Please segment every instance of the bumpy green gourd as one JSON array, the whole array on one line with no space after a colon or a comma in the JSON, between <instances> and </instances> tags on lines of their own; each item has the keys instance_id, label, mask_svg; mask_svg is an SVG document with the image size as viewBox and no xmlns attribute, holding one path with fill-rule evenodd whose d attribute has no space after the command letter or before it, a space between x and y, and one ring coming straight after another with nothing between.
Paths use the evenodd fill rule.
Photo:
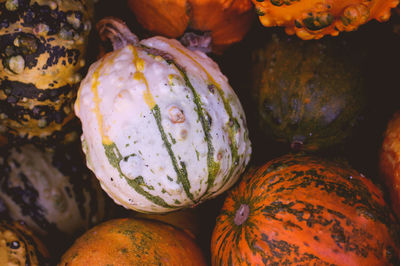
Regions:
<instances>
[{"instance_id":1,"label":"bumpy green gourd","mask_svg":"<svg viewBox=\"0 0 400 266\"><path fill-rule=\"evenodd\" d=\"M363 55L362 48L355 47L352 41L347 41L340 38L328 38L318 41L303 41L293 37L274 35L272 39L253 52L253 70L254 76L253 97L256 102L260 118L261 126L267 135L271 136L274 140L286 143L295 149L308 150L317 150L329 147L342 142L350 136L364 108L366 99L360 55Z\"/></svg>"}]
</instances>

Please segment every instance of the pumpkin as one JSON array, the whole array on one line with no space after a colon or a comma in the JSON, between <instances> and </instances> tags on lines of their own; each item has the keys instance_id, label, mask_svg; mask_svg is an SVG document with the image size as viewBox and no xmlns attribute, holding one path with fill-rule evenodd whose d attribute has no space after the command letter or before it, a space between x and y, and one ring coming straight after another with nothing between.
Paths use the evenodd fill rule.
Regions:
<instances>
[{"instance_id":1,"label":"pumpkin","mask_svg":"<svg viewBox=\"0 0 400 266\"><path fill-rule=\"evenodd\" d=\"M200 249L193 240L193 239L182 231L169 225L153 221L128 218L111 220L94 227L76 240L74 244L70 247L62 257L59 265L115 265L206 265L205 260Z\"/></svg>"},{"instance_id":2,"label":"pumpkin","mask_svg":"<svg viewBox=\"0 0 400 266\"><path fill-rule=\"evenodd\" d=\"M1 221L0 224L0 265L29 265L36 266L49 265L49 255L47 250L42 242L28 229L23 225L16 222L12 223Z\"/></svg>"},{"instance_id":3,"label":"pumpkin","mask_svg":"<svg viewBox=\"0 0 400 266\"><path fill-rule=\"evenodd\" d=\"M227 197L220 214L217 219L211 242L212 265L240 265L244 263L255 265L286 265L290 264L313 265L399 265L399 226L383 198L383 193L367 178L347 166L316 157L296 155L286 155L271 161L246 175L239 185L234 188Z\"/></svg>"},{"instance_id":4,"label":"pumpkin","mask_svg":"<svg viewBox=\"0 0 400 266\"><path fill-rule=\"evenodd\" d=\"M56 134L60 135L64 128L69 125L74 117L73 106L85 61L85 52L93 14L92 0L83 1L69 0L57 1L37 0L33 1L27 0L9 0L0 2L0 113L1 133L23 139L32 140L51 139Z\"/></svg>"},{"instance_id":5,"label":"pumpkin","mask_svg":"<svg viewBox=\"0 0 400 266\"><path fill-rule=\"evenodd\" d=\"M336 36L343 31L353 31L363 24L371 20L375 19L381 22L387 21L390 17L391 8L397 7L399 0L373 0L369 1L355 0L300 0L296 1L292 0L287 1L281 0L252 0L256 8L257 13L262 24L267 27L276 26L284 26L287 34L295 34L302 39L306 40L313 39L319 39L326 35Z\"/></svg>"},{"instance_id":6,"label":"pumpkin","mask_svg":"<svg viewBox=\"0 0 400 266\"><path fill-rule=\"evenodd\" d=\"M105 214L104 205L105 197L97 181L85 166L83 158L76 151L80 152L79 145L63 146L52 152L41 150L31 145L26 145L9 149L3 152L0 168L0 197L8 211L9 216L14 220L22 220L36 233L46 239L57 239L61 237L66 240L86 230L102 220Z\"/></svg>"},{"instance_id":7,"label":"pumpkin","mask_svg":"<svg viewBox=\"0 0 400 266\"><path fill-rule=\"evenodd\" d=\"M343 39L329 38L319 41L304 41L294 38L274 34L271 40L263 44L253 52L252 58L253 86L253 98L256 103L261 127L270 138L276 141L288 144L292 149L297 150L315 151L331 147L342 143L352 135L360 120L366 101L365 77L363 75L360 55L365 53L359 48L354 48L356 43Z\"/></svg>"},{"instance_id":8,"label":"pumpkin","mask_svg":"<svg viewBox=\"0 0 400 266\"><path fill-rule=\"evenodd\" d=\"M380 152L379 168L383 180L386 184L390 195L392 205L395 212L400 219L400 145L400 113L398 110L390 120L385 131L382 146Z\"/></svg>"},{"instance_id":9,"label":"pumpkin","mask_svg":"<svg viewBox=\"0 0 400 266\"><path fill-rule=\"evenodd\" d=\"M252 4L250 0L171 0L167 1L161 0L149 0L145 1L139 0L128 0L128 4L140 24L145 28L156 34L172 38L177 38L181 36L188 30L192 30L204 32L210 32L212 39L212 47L214 52L220 53L230 45L241 40L249 30L254 18L254 13Z\"/></svg>"},{"instance_id":10,"label":"pumpkin","mask_svg":"<svg viewBox=\"0 0 400 266\"><path fill-rule=\"evenodd\" d=\"M143 212L167 212L198 204L208 198L214 197L231 187L239 177L250 159L251 147L246 126L245 116L239 100L216 64L202 52L192 52L175 40L157 37L139 41L122 22L115 19L103 19L98 25L101 35L114 41L115 50L90 66L88 73L81 84L74 110L82 123L83 134L82 138L88 166L96 175L104 189L115 202L127 208Z\"/></svg>"}]
</instances>

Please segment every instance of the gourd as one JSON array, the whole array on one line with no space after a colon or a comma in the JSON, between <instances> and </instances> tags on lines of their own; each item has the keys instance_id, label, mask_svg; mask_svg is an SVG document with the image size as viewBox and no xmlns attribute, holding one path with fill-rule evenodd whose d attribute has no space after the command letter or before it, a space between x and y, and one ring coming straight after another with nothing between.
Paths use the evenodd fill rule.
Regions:
<instances>
[{"instance_id":1,"label":"gourd","mask_svg":"<svg viewBox=\"0 0 400 266\"><path fill-rule=\"evenodd\" d=\"M131 219L125 218L119 219L111 220L94 227L76 240L74 244L70 247L62 257L59 265L105 265L109 264L122 265L207 265L201 251L192 238L180 230L169 225L154 221L137 219Z\"/></svg>"},{"instance_id":2,"label":"gourd","mask_svg":"<svg viewBox=\"0 0 400 266\"><path fill-rule=\"evenodd\" d=\"M0 265L29 265L36 266L49 265L49 253L44 245L26 226L16 222L12 223L4 221L0 221Z\"/></svg>"},{"instance_id":3,"label":"gourd","mask_svg":"<svg viewBox=\"0 0 400 266\"><path fill-rule=\"evenodd\" d=\"M279 0L252 0L256 8L260 20L263 25L267 27L278 26L284 26L287 34L295 34L302 39L306 40L313 39L319 39L326 35L336 36L343 31L354 31L360 26L374 19L381 22L387 21L390 17L391 8L397 7L399 0L373 0L369 1L355 0L301 0L297 1L291 0L287 1Z\"/></svg>"},{"instance_id":4,"label":"gourd","mask_svg":"<svg viewBox=\"0 0 400 266\"><path fill-rule=\"evenodd\" d=\"M352 136L360 121L366 104L365 76L362 70L362 57L365 53L362 48L357 47L353 40L334 38L328 38L318 41L303 41L296 38L274 34L271 40L261 44L260 48L254 50L252 57L253 88L252 93L259 117L260 127L269 138L286 144L295 150L315 151L329 148L342 143Z\"/></svg>"},{"instance_id":5,"label":"gourd","mask_svg":"<svg viewBox=\"0 0 400 266\"><path fill-rule=\"evenodd\" d=\"M61 238L65 241L86 230L102 220L105 215L104 203L105 197L97 181L90 173L84 164L84 160L79 153L79 145L65 146L58 147L55 151L45 151L37 148L32 145L25 145L21 147L6 148L2 152L2 158L0 166L0 199L8 210L8 215L14 220L21 220L37 234L42 236L44 240Z\"/></svg>"},{"instance_id":6,"label":"gourd","mask_svg":"<svg viewBox=\"0 0 400 266\"><path fill-rule=\"evenodd\" d=\"M0 4L0 122L0 133L11 137L44 143L48 140L60 141L63 137L63 129L70 126L74 118L73 105L85 63L85 55L93 10L92 0L77 1L71 0L2 0Z\"/></svg>"},{"instance_id":7,"label":"gourd","mask_svg":"<svg viewBox=\"0 0 400 266\"><path fill-rule=\"evenodd\" d=\"M383 193L368 179L351 168L316 157L293 155L285 155L249 172L239 184L229 194L217 219L211 241L212 265L239 265L243 264L260 265L281 265L285 264L324 265L399 265L399 225L383 198Z\"/></svg>"},{"instance_id":8,"label":"gourd","mask_svg":"<svg viewBox=\"0 0 400 266\"><path fill-rule=\"evenodd\" d=\"M214 197L231 187L239 177L250 159L251 147L246 126L245 116L239 100L216 64L202 52L192 52L181 45L178 41L159 36L139 41L121 21L109 18L99 21L98 26L100 35L113 41L114 51L107 54L91 66L80 87L74 110L82 123L83 134L82 138L88 166L100 181L102 187L115 202L127 208L143 212L167 212L198 204L208 198Z\"/></svg>"},{"instance_id":9,"label":"gourd","mask_svg":"<svg viewBox=\"0 0 400 266\"><path fill-rule=\"evenodd\" d=\"M389 192L390 197L394 212L400 217L400 192L399 188L400 182L400 170L399 166L400 158L400 112L397 111L390 120L384 133L382 145L380 150L379 165L381 176Z\"/></svg>"},{"instance_id":10,"label":"gourd","mask_svg":"<svg viewBox=\"0 0 400 266\"><path fill-rule=\"evenodd\" d=\"M193 30L210 33L212 38L212 47L214 52L220 53L230 45L241 40L249 30L254 18L254 12L252 4L250 0L168 0L170 1L154 0L143 1L141 0L129 0L128 4L137 19L142 26L156 34L172 38L177 38L182 36L187 31Z\"/></svg>"}]
</instances>

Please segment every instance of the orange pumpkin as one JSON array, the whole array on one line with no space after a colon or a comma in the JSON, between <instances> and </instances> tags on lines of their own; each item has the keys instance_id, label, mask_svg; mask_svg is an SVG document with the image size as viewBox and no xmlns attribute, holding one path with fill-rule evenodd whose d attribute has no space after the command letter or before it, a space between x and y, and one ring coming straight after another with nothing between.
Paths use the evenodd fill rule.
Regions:
<instances>
[{"instance_id":1,"label":"orange pumpkin","mask_svg":"<svg viewBox=\"0 0 400 266\"><path fill-rule=\"evenodd\" d=\"M93 228L77 239L73 245L63 256L59 265L66 265L70 266L77 265L169 265L206 265L205 260L198 246L194 243L193 239L182 231L171 226L163 223L148 220L132 219L124 218L126 219L117 219L108 221Z\"/></svg>"},{"instance_id":2,"label":"orange pumpkin","mask_svg":"<svg viewBox=\"0 0 400 266\"><path fill-rule=\"evenodd\" d=\"M400 265L399 254L399 227L384 200L381 191L369 180L357 172L344 166L314 157L287 155L270 162L248 174L240 184L232 190L226 199L212 236L211 248L213 265L287 265L291 264L312 265Z\"/></svg>"},{"instance_id":3,"label":"orange pumpkin","mask_svg":"<svg viewBox=\"0 0 400 266\"><path fill-rule=\"evenodd\" d=\"M336 36L342 31L351 31L355 30L361 25L373 19L375 19L381 22L388 20L390 16L390 10L399 4L399 0L298 0L252 0L256 7L257 13L262 24L267 27L276 26L284 26L288 34L292 34L296 33L299 37L306 40L311 39L318 39L326 35L331 35Z\"/></svg>"},{"instance_id":4,"label":"orange pumpkin","mask_svg":"<svg viewBox=\"0 0 400 266\"><path fill-rule=\"evenodd\" d=\"M248 31L254 18L254 13L252 4L250 0L153 0L129 0L128 3L140 24L145 28L159 35L175 38L182 36L187 29L191 29L204 32L211 32L213 51L218 53L222 51L231 44L240 41Z\"/></svg>"},{"instance_id":5,"label":"orange pumpkin","mask_svg":"<svg viewBox=\"0 0 400 266\"><path fill-rule=\"evenodd\" d=\"M386 130L384 136L384 138L380 153L380 171L389 191L393 208L398 217L400 217L400 111L397 111L389 122Z\"/></svg>"}]
</instances>

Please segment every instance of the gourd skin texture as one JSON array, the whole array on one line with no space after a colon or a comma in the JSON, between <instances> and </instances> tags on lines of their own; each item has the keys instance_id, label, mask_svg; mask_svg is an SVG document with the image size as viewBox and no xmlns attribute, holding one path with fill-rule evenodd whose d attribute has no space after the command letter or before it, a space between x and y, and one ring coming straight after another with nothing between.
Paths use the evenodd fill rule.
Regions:
<instances>
[{"instance_id":1,"label":"gourd skin texture","mask_svg":"<svg viewBox=\"0 0 400 266\"><path fill-rule=\"evenodd\" d=\"M163 0L150 0L146 1L138 0L129 0L128 3L136 18L143 27L159 35L173 38L177 38L183 35L186 30L190 31L192 29L205 32L210 32L212 37L212 44L214 52L220 53L230 45L241 40L249 30L254 18L254 12L252 4L250 0L171 0L167 1Z\"/></svg>"},{"instance_id":2,"label":"gourd skin texture","mask_svg":"<svg viewBox=\"0 0 400 266\"><path fill-rule=\"evenodd\" d=\"M76 158L76 153L71 154L68 148L63 147L61 151L51 152L42 151L31 145L26 145L19 148L12 148L9 153L2 157L0 176L0 198L8 210L9 216L14 220L22 221L38 234L44 237L57 239L57 237L66 240L73 236L86 230L103 219L105 211L104 206L105 197L95 178L90 175L90 171L85 167L84 162L80 164L75 162Z\"/></svg>"},{"instance_id":3,"label":"gourd skin texture","mask_svg":"<svg viewBox=\"0 0 400 266\"><path fill-rule=\"evenodd\" d=\"M286 1L280 0L252 0L256 7L257 13L262 24L267 27L278 26L284 26L287 33L291 35L295 34L302 39L306 40L313 39L319 39L326 35L336 36L342 31L354 31L361 25L373 19L375 19L381 22L386 21L390 18L390 14L391 8L397 7L399 0L308 0L298 0L300 1L290 0Z\"/></svg>"},{"instance_id":4,"label":"gourd skin texture","mask_svg":"<svg viewBox=\"0 0 400 266\"><path fill-rule=\"evenodd\" d=\"M296 38L287 36L273 35L272 40L263 45L253 52L253 64L252 68L253 78L253 98L256 103L260 119L260 124L266 135L276 141L286 143L295 149L314 151L332 147L343 142L352 135L366 104L365 79L362 72L362 49L353 47L353 43L337 38L326 38L322 40L305 42Z\"/></svg>"},{"instance_id":5,"label":"gourd skin texture","mask_svg":"<svg viewBox=\"0 0 400 266\"><path fill-rule=\"evenodd\" d=\"M92 0L56 0L52 1L42 0L30 0L13 1L0 1L0 64L0 120L1 124L0 133L36 141L53 138L57 134L62 135L62 129L74 118L73 105L81 77L80 73L85 65L84 59L88 36L91 26L90 20L93 14Z\"/></svg>"},{"instance_id":6,"label":"gourd skin texture","mask_svg":"<svg viewBox=\"0 0 400 266\"><path fill-rule=\"evenodd\" d=\"M237 97L216 64L203 53L188 51L178 41L159 37L142 40L137 47L130 45L108 54L90 67L88 74L81 84L75 107L76 114L81 119L83 131L82 142L88 165L100 181L103 188L117 203L125 207L142 212L167 212L189 206L195 205L208 198L214 197L231 187L242 173L250 158L251 148L243 110Z\"/></svg>"},{"instance_id":7,"label":"gourd skin texture","mask_svg":"<svg viewBox=\"0 0 400 266\"><path fill-rule=\"evenodd\" d=\"M287 155L271 161L263 166L248 173L237 187L231 190L217 219L211 241L212 265L281 265L285 264L322 265L399 265L399 226L383 198L383 194L372 182L357 172L341 165L314 157Z\"/></svg>"},{"instance_id":8,"label":"gourd skin texture","mask_svg":"<svg viewBox=\"0 0 400 266\"><path fill-rule=\"evenodd\" d=\"M93 228L77 239L67 252L63 256L59 264L60 266L85 265L106 265L108 264L121 265L207 265L200 249L191 238L182 231L171 226L161 223L148 220L132 219L118 219L108 221Z\"/></svg>"},{"instance_id":9,"label":"gourd skin texture","mask_svg":"<svg viewBox=\"0 0 400 266\"><path fill-rule=\"evenodd\" d=\"M35 266L50 265L48 260L49 256L48 251L40 240L32 234L32 232L22 225L16 222L10 223L2 221L0 224L0 265L28 265Z\"/></svg>"},{"instance_id":10,"label":"gourd skin texture","mask_svg":"<svg viewBox=\"0 0 400 266\"><path fill-rule=\"evenodd\" d=\"M380 154L380 160L379 165L381 174L383 179L387 186L388 190L390 194L391 201L394 211L400 219L400 112L396 112L388 123L387 128L384 134L384 138L381 149Z\"/></svg>"}]
</instances>

